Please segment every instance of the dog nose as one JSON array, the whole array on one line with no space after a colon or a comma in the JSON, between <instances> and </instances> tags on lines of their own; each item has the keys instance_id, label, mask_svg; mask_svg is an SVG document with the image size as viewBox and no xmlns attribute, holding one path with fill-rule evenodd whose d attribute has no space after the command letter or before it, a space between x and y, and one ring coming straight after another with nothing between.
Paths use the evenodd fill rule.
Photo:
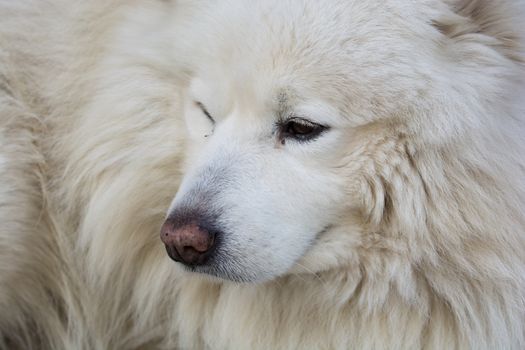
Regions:
<instances>
[{"instance_id":1,"label":"dog nose","mask_svg":"<svg viewBox=\"0 0 525 350\"><path fill-rule=\"evenodd\" d=\"M168 219L161 228L161 241L165 244L168 255L174 260L187 265L202 265L210 254L215 242L215 233L199 226L199 224L194 222L180 226L175 224L172 220Z\"/></svg>"}]
</instances>

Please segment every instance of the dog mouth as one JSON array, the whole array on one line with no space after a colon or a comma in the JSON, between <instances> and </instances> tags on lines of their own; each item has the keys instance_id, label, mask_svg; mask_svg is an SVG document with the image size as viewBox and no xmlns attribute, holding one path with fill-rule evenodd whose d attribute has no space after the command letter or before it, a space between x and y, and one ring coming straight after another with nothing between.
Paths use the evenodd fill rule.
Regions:
<instances>
[{"instance_id":1,"label":"dog mouth","mask_svg":"<svg viewBox=\"0 0 525 350\"><path fill-rule=\"evenodd\" d=\"M252 276L245 273L248 271L243 271L243 273L235 273L233 268L229 268L228 264L212 264L204 266L190 266L184 265L184 270L190 273L194 273L208 277L213 280L220 282L228 281L238 283L252 283L257 281L259 279L255 276Z\"/></svg>"},{"instance_id":2,"label":"dog mouth","mask_svg":"<svg viewBox=\"0 0 525 350\"><path fill-rule=\"evenodd\" d=\"M286 272L279 274L271 275L265 274L265 278L261 278L259 269L249 268L254 264L244 261L246 257L236 257L224 246L224 237L219 235L214 237L214 242L213 246L205 260L199 263L186 263L181 261L181 257L177 250L166 245L166 250L170 258L181 264L186 272L193 273L205 276L217 282L224 281L228 281L238 283L248 283L261 282L274 279L282 275L286 275ZM305 253L314 245L317 238L322 236L331 230L336 225L332 224L328 224L322 229L318 233L309 245ZM305 255L301 254L291 265L290 268ZM262 266L258 266L263 270Z\"/></svg>"}]
</instances>

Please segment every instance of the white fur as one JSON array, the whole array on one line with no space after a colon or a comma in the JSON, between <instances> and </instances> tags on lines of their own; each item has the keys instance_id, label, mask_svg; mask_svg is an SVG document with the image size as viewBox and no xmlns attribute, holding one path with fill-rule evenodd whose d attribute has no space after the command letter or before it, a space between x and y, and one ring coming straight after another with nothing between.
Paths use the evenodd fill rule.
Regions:
<instances>
[{"instance_id":1,"label":"white fur","mask_svg":"<svg viewBox=\"0 0 525 350\"><path fill-rule=\"evenodd\" d=\"M0 348L136 349L175 348L188 349L348 349L521 349L525 347L525 170L524 81L521 4L519 0L331 1L97 1L15 1L0 0L0 140L2 163L0 177ZM179 206L196 200L206 193L201 211L219 211L224 235L216 268L189 272L168 258L158 236L164 217ZM314 140L303 143L279 138L278 123L292 115L331 127ZM194 102L204 104L216 123L209 121Z\"/></svg>"}]
</instances>

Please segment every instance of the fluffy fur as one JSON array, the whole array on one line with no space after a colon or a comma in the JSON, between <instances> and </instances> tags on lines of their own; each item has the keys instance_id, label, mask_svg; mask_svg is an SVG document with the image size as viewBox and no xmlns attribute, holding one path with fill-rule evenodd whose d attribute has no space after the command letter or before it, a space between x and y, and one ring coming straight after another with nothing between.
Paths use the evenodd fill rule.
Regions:
<instances>
[{"instance_id":1,"label":"fluffy fur","mask_svg":"<svg viewBox=\"0 0 525 350\"><path fill-rule=\"evenodd\" d=\"M517 0L331 1L70 1L4 1L0 1L0 348L7 349L348 349L525 349L525 131L521 3ZM211 198L204 208L229 207L221 217L230 237L218 277L186 271L168 258L158 237L164 217L196 188L219 189L223 195ZM331 128L312 143L277 142L271 128L284 102L291 109ZM202 99L217 121L213 128L191 102Z\"/></svg>"}]
</instances>

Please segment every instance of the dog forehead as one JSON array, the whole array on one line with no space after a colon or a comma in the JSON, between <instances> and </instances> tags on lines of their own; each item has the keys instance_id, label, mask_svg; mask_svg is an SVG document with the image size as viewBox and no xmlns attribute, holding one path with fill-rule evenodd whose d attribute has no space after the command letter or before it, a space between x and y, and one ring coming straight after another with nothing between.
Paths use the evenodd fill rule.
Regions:
<instances>
[{"instance_id":1,"label":"dog forehead","mask_svg":"<svg viewBox=\"0 0 525 350\"><path fill-rule=\"evenodd\" d=\"M202 29L203 37L198 46L201 51L197 69L204 69L218 75L216 80L231 85L236 85L236 90L247 92L250 87L261 95L277 94L275 88L292 88L319 92L316 98L331 97L339 102L343 99L337 92L342 90L359 92L372 79L385 81L385 77L414 75L412 62L416 56L433 50L424 45L432 45L431 40L422 40L420 34L413 31L409 21L423 21L423 18L414 19L413 10L408 6L403 14L402 2L391 1L332 1L328 3L313 1L276 1L252 2L232 0L216 3L208 10L214 14L199 24Z\"/></svg>"},{"instance_id":2,"label":"dog forehead","mask_svg":"<svg viewBox=\"0 0 525 350\"><path fill-rule=\"evenodd\" d=\"M370 47L395 49L397 45L396 40L410 42L417 34L410 23L415 15L425 16L425 6L403 1L348 1L334 0L325 2L315 1L292 1L272 0L253 2L249 1L232 0L216 2L203 11L214 13L206 19L199 21L208 40L201 45L209 52L220 51L226 54L223 58L237 66L239 57L245 62L256 57L258 62L268 59L276 66L284 62L288 64L295 62L301 63L303 57L310 62L313 57L327 56L332 58L342 56L365 44Z\"/></svg>"},{"instance_id":3,"label":"dog forehead","mask_svg":"<svg viewBox=\"0 0 525 350\"><path fill-rule=\"evenodd\" d=\"M279 1L251 2L231 0L212 4L202 11L208 15L189 29L192 33L199 32L188 50L196 53L190 69L216 84L214 91L221 91L225 96L215 96L219 99L245 103L258 115L277 107L275 102L280 90L288 90L298 103L314 99L324 101L356 124L367 122L379 117L392 115L414 102L431 87L427 72L441 66L434 55L440 48L437 31L431 25L428 2L390 1L332 1L328 3L313 1Z\"/></svg>"}]
</instances>

